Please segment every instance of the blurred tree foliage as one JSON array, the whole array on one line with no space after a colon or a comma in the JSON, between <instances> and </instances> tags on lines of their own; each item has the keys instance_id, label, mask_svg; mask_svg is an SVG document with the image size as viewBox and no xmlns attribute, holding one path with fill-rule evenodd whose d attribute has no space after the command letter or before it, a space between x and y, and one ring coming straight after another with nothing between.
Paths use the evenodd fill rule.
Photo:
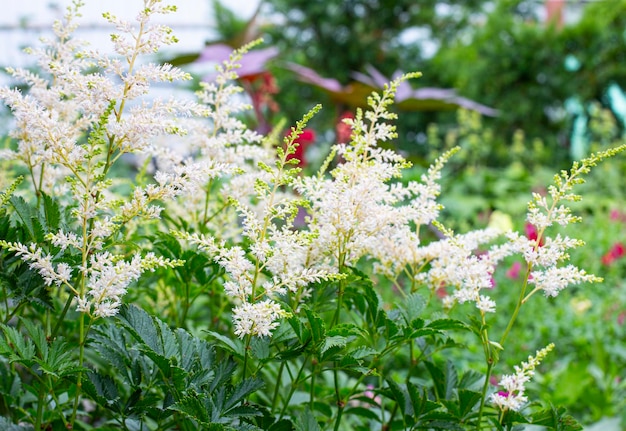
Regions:
<instances>
[{"instance_id":1,"label":"blurred tree foliage","mask_svg":"<svg viewBox=\"0 0 626 431\"><path fill-rule=\"evenodd\" d=\"M281 58L315 69L320 75L334 78L345 84L351 81L351 72L361 71L370 63L388 76L397 70L421 71L425 74L415 85L455 88L460 95L500 110L499 118L486 120L485 125L493 129L492 151L486 161L493 165L509 164L512 153L507 150L517 130L523 130L529 142L540 138L549 149L543 162L557 163L568 159L574 114L567 109L566 101L574 99L586 110L594 101L611 107L605 93L610 83L626 83L626 0L592 2L584 5L582 19L561 28L539 20L537 12L543 7L543 2L534 0L501 0L493 2L482 0L332 0L321 2L306 0L266 0L267 10L280 18L280 24L268 30L268 42L281 48ZM428 123L437 122L442 133L457 121L452 113L413 113L399 117L400 147L418 157L427 154L425 134ZM323 93L299 82L287 71L276 71L282 92L278 98L280 105L289 108L288 119L297 118L315 101L323 100ZM343 107L329 113L327 101L327 120L331 121ZM581 6L573 2L565 7Z\"/></svg>"},{"instance_id":2,"label":"blurred tree foliage","mask_svg":"<svg viewBox=\"0 0 626 431\"><path fill-rule=\"evenodd\" d=\"M409 29L418 29L432 42L438 44L453 40L460 31L468 26L472 14L478 11L485 0L424 0L417 2L413 0L333 0L321 1L299 0L267 0L272 12L280 14L284 22L277 26L272 34L272 41L288 52L295 55L294 61L302 62L324 76L331 76L346 85L351 79L350 74L354 71L363 71L368 64L376 66L380 71L389 76L398 69L411 70L423 59L422 44L403 44L402 40Z\"/></svg>"},{"instance_id":3,"label":"blurred tree foliage","mask_svg":"<svg viewBox=\"0 0 626 431\"><path fill-rule=\"evenodd\" d=\"M423 43L412 43L415 38L427 40L429 48L447 44L468 26L473 15L479 12L485 0L424 0L417 2L413 0L335 0L321 1L299 0L266 0L270 15L279 16L280 25L268 29L269 35L265 40L280 48L282 58L314 69L322 76L335 78L342 84L350 84L352 72L364 72L366 66L372 65L388 77L400 69L405 72L422 70L428 51ZM334 122L345 107L336 105L335 110L329 109L332 105L322 91L297 82L291 73L278 70L277 75L282 91L278 98L280 104L293 110L288 113L289 121L299 118L314 101L325 101L321 121ZM423 130L432 117L412 115L400 118L400 130L416 130L416 121L419 129ZM423 86L432 80L421 78L418 85ZM408 140L414 140L414 133Z\"/></svg>"},{"instance_id":4,"label":"blurred tree foliage","mask_svg":"<svg viewBox=\"0 0 626 431\"><path fill-rule=\"evenodd\" d=\"M583 8L583 16L579 21L559 29L549 23L540 23L533 17L521 12L528 10L527 3L518 1L501 1L488 16L484 25L475 29L470 40L460 38L438 52L427 69L441 80L441 85L453 86L464 96L477 99L500 110L501 116L489 121L498 137L507 142L517 129L523 129L528 138L541 138L554 152L552 160L567 157L572 130L572 113L566 110L567 100L577 100L585 109L600 101L605 107L612 107L605 93L610 83L626 83L626 32L626 0L592 2Z\"/></svg>"}]
</instances>

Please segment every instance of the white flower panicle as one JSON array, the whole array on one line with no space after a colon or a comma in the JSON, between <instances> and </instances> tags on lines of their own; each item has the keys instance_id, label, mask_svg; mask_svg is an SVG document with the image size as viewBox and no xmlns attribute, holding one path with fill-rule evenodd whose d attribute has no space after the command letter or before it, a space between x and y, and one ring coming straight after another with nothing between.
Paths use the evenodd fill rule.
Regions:
<instances>
[{"instance_id":1,"label":"white flower panicle","mask_svg":"<svg viewBox=\"0 0 626 431\"><path fill-rule=\"evenodd\" d=\"M83 266L72 268L66 263L53 264L53 258L36 245L28 246L18 243L5 243L0 245L15 252L45 279L46 284L66 285L72 296L77 297L80 310L98 317L115 314L130 283L136 281L142 272L161 266L175 266L178 262L155 257L152 253L135 256L129 261L115 256L112 238L134 219L159 218L163 205L181 195L195 193L209 181L235 171L232 163L208 160L183 162L171 170L157 175L154 183L135 188L130 196L119 196L119 182L110 178L110 169L125 153L149 154L158 138L182 139L195 124L191 119L207 117L210 110L196 102L154 99L150 94L151 83L189 80L192 76L175 67L144 62L140 57L157 51L160 46L177 42L169 27L150 22L154 15L174 12L176 8L157 0L145 0L135 23L121 20L109 13L103 16L118 29L111 37L116 54L115 58L89 48L88 44L73 35L83 2L76 0L67 10L64 19L54 24L55 39L42 39L43 47L26 50L38 59L41 75L22 69L7 69L13 77L29 86L28 94L8 87L0 89L0 97L13 111L16 125L10 135L17 141L17 151L5 155L23 162L29 171L37 197L43 192L63 202L72 203L71 217L62 231L47 233L46 239L61 250L60 260L68 253L81 253Z\"/></svg>"},{"instance_id":2,"label":"white flower panicle","mask_svg":"<svg viewBox=\"0 0 626 431\"><path fill-rule=\"evenodd\" d=\"M500 235L496 229L485 229L436 241L418 249L415 253L416 262L422 265L429 263L431 268L427 271L415 275L415 279L429 286L433 290L446 286L452 287L455 291L445 298L445 306L450 307L456 303L474 302L481 312L495 312L496 305L494 301L480 291L493 288L493 274L498 261L488 252L481 254L476 253L477 248L482 244L490 243Z\"/></svg>"},{"instance_id":3,"label":"white flower panicle","mask_svg":"<svg viewBox=\"0 0 626 431\"><path fill-rule=\"evenodd\" d=\"M535 193L528 205L527 221L536 228L536 238L527 238L511 232L507 235L509 242L495 249L494 254L503 255L518 253L522 255L527 264L528 284L535 288L522 299L523 304L535 293L541 291L548 297L555 297L568 286L583 283L591 283L603 281L600 277L587 273L571 264L562 266L561 264L569 260L568 250L582 246L583 241L558 234L554 237L547 237L546 230L553 225L565 226L580 221L580 217L573 215L570 208L562 203L580 201L582 197L572 192L574 186L584 183L582 176L586 174L599 162L624 150L625 145L594 154L579 162L574 162L570 171L562 171L554 177L554 184L548 187L548 197Z\"/></svg>"},{"instance_id":4,"label":"white flower panicle","mask_svg":"<svg viewBox=\"0 0 626 431\"><path fill-rule=\"evenodd\" d=\"M118 259L108 251L91 256L89 266L83 269L83 274L87 279L87 293L78 297L78 304L77 309L82 312L92 314L97 317L106 317L116 315L121 304L121 300L131 283L138 280L142 273L146 271L152 271L160 267L173 267L182 265L183 261L166 259L162 257L158 257L151 252L143 256L137 254L129 261Z\"/></svg>"},{"instance_id":5,"label":"white flower panicle","mask_svg":"<svg viewBox=\"0 0 626 431\"><path fill-rule=\"evenodd\" d=\"M44 251L35 244L28 246L15 242L8 242L4 240L0 240L0 247L14 252L24 261L29 263L29 267L39 273L48 287L54 284L59 287L62 284L69 284L72 276L72 269L65 263L58 263L55 267L52 261L52 256L43 252Z\"/></svg>"},{"instance_id":6,"label":"white flower panicle","mask_svg":"<svg viewBox=\"0 0 626 431\"><path fill-rule=\"evenodd\" d=\"M271 336L271 331L278 326L278 319L289 315L278 304L270 300L266 300L254 303L244 303L233 308L233 320L235 324L235 334L242 338L247 335L252 335L262 337L267 336Z\"/></svg>"},{"instance_id":7,"label":"white flower panicle","mask_svg":"<svg viewBox=\"0 0 626 431\"><path fill-rule=\"evenodd\" d=\"M525 384L531 380L535 373L535 369L540 363L554 347L554 343L536 352L536 356L528 356L528 362L522 362L521 366L515 366L515 374L502 376L498 384L503 390L491 395L490 400L493 405L503 411L509 410L518 411L528 402L525 392L526 391Z\"/></svg>"},{"instance_id":8,"label":"white flower panicle","mask_svg":"<svg viewBox=\"0 0 626 431\"><path fill-rule=\"evenodd\" d=\"M387 107L393 102L396 89L401 82L416 75L405 75L387 86L382 95L374 94L369 100L371 110L365 113L359 110L354 120L345 120L353 128L352 143L336 145L335 152L344 160L330 172L329 178L321 174L315 177L297 178L295 189L310 202L310 228L319 234L309 254L328 265L352 265L365 255L378 260L375 267L378 272L390 275L400 273L412 257L411 249L419 245L418 237L415 233L420 226L430 222L436 218L441 207L435 200L440 191L437 181L444 163L455 151L444 154L423 178L423 183L412 182L405 186L390 181L401 176L403 170L411 165L401 155L389 150L381 149L378 144L395 137L395 127L385 121L395 119L395 114L388 112Z\"/></svg>"},{"instance_id":9,"label":"white flower panicle","mask_svg":"<svg viewBox=\"0 0 626 431\"><path fill-rule=\"evenodd\" d=\"M575 285L583 283L590 283L601 282L603 279L592 274L588 274L583 270L578 268L573 265L568 265L563 267L558 267L554 266L543 270L532 271L528 283L536 286L534 291L543 291L546 297L556 297L562 290L571 285Z\"/></svg>"}]
</instances>

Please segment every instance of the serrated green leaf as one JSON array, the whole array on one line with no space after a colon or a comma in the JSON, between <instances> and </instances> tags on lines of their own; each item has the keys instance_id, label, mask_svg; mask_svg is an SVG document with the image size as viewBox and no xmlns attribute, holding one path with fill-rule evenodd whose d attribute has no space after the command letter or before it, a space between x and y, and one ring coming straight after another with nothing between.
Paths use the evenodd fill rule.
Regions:
<instances>
[{"instance_id":1,"label":"serrated green leaf","mask_svg":"<svg viewBox=\"0 0 626 431\"><path fill-rule=\"evenodd\" d=\"M36 360L42 370L48 374L58 377L63 377L80 372L84 371L87 369L78 366L78 362L72 359L72 349L68 347L68 343L63 338L59 337L51 343L42 360Z\"/></svg>"},{"instance_id":2,"label":"serrated green leaf","mask_svg":"<svg viewBox=\"0 0 626 431\"><path fill-rule=\"evenodd\" d=\"M295 428L295 431L322 431L313 413L307 408L297 416L296 420L294 424Z\"/></svg>"},{"instance_id":3,"label":"serrated green leaf","mask_svg":"<svg viewBox=\"0 0 626 431\"><path fill-rule=\"evenodd\" d=\"M327 331L326 335L330 337L335 336L341 336L345 337L356 336L363 336L363 330L355 324L349 323L342 323L336 325L328 330Z\"/></svg>"},{"instance_id":4,"label":"serrated green leaf","mask_svg":"<svg viewBox=\"0 0 626 431\"><path fill-rule=\"evenodd\" d=\"M160 340L159 344L162 350L159 352L166 358L171 360L175 359L176 365L182 361L179 355L179 349L178 340L173 331L169 327L169 326L159 319L152 318L158 329L158 332L160 336Z\"/></svg>"},{"instance_id":5,"label":"serrated green leaf","mask_svg":"<svg viewBox=\"0 0 626 431\"><path fill-rule=\"evenodd\" d=\"M32 241L36 241L35 230L33 224L33 213L32 209L21 196L13 195L9 198L9 202L13 208L18 218L21 225L25 227L29 235L29 239Z\"/></svg>"},{"instance_id":6,"label":"serrated green leaf","mask_svg":"<svg viewBox=\"0 0 626 431\"><path fill-rule=\"evenodd\" d=\"M566 409L562 407L556 408L552 406L551 408L543 410L532 415L531 418L531 423L534 425L541 425L549 427L557 431L578 431L584 428L571 416L566 413Z\"/></svg>"},{"instance_id":7,"label":"serrated green leaf","mask_svg":"<svg viewBox=\"0 0 626 431\"><path fill-rule=\"evenodd\" d=\"M43 215L45 222L45 229L46 233L58 231L60 227L61 218L61 214L58 203L53 198L48 195L46 193L42 194L43 198Z\"/></svg>"},{"instance_id":8,"label":"serrated green leaf","mask_svg":"<svg viewBox=\"0 0 626 431\"><path fill-rule=\"evenodd\" d=\"M236 338L229 337L213 331L206 331L210 336L219 341L221 346L226 348L230 353L240 358L244 358L245 347L243 343L240 339Z\"/></svg>"},{"instance_id":9,"label":"serrated green leaf","mask_svg":"<svg viewBox=\"0 0 626 431\"><path fill-rule=\"evenodd\" d=\"M348 338L341 336L329 336L324 339L320 350L322 354L326 353L330 349L336 347L342 348L346 346L348 342Z\"/></svg>"},{"instance_id":10,"label":"serrated green leaf","mask_svg":"<svg viewBox=\"0 0 626 431\"><path fill-rule=\"evenodd\" d=\"M231 395L229 396L227 401L224 405L224 411L228 412L228 411L241 402L245 400L249 395L258 390L264 386L263 380L256 378L250 378L236 385Z\"/></svg>"},{"instance_id":11,"label":"serrated green leaf","mask_svg":"<svg viewBox=\"0 0 626 431\"><path fill-rule=\"evenodd\" d=\"M482 395L480 392L473 391L465 389L458 389L459 407L459 413L462 418L466 418L472 411L476 405L481 401Z\"/></svg>"},{"instance_id":12,"label":"serrated green leaf","mask_svg":"<svg viewBox=\"0 0 626 431\"><path fill-rule=\"evenodd\" d=\"M426 302L422 295L416 292L414 292L406 296L402 301L398 303L398 308L400 311L400 313L404 319L406 325L411 325L412 327L412 322L420 317L426 305Z\"/></svg>"},{"instance_id":13,"label":"serrated green leaf","mask_svg":"<svg viewBox=\"0 0 626 431\"><path fill-rule=\"evenodd\" d=\"M450 400L452 397L457 386L458 380L458 376L455 367L451 361L446 361L445 365L441 367L429 361L425 361L424 363L432 379L437 399L441 399Z\"/></svg>"},{"instance_id":14,"label":"serrated green leaf","mask_svg":"<svg viewBox=\"0 0 626 431\"><path fill-rule=\"evenodd\" d=\"M26 339L17 329L6 325L2 324L0 326L4 334L6 340L2 340L0 347L3 354L8 355L10 362L20 362L27 366L32 365L35 358L36 348L34 343L30 339Z\"/></svg>"},{"instance_id":15,"label":"serrated green leaf","mask_svg":"<svg viewBox=\"0 0 626 431\"><path fill-rule=\"evenodd\" d=\"M46 358L48 354L48 345L46 337L43 330L40 326L35 325L31 320L21 318L20 321L26 330L31 339L35 345L38 354L44 358Z\"/></svg>"},{"instance_id":16,"label":"serrated green leaf","mask_svg":"<svg viewBox=\"0 0 626 431\"><path fill-rule=\"evenodd\" d=\"M163 374L166 379L173 378L173 367L169 359L158 353L154 351L150 348L144 345L141 346L138 346L138 350L143 353L146 357L150 358Z\"/></svg>"},{"instance_id":17,"label":"serrated green leaf","mask_svg":"<svg viewBox=\"0 0 626 431\"><path fill-rule=\"evenodd\" d=\"M114 381L111 377L100 374L94 371L91 371L87 373L88 378L83 380L83 387L87 395L89 396L100 405L107 408L114 408L114 410L119 411L119 393Z\"/></svg>"},{"instance_id":18,"label":"serrated green leaf","mask_svg":"<svg viewBox=\"0 0 626 431\"><path fill-rule=\"evenodd\" d=\"M260 360L264 360L269 358L270 352L270 341L271 341L270 337L254 337L251 342L250 347L252 355L256 358Z\"/></svg>"},{"instance_id":19,"label":"serrated green leaf","mask_svg":"<svg viewBox=\"0 0 626 431\"><path fill-rule=\"evenodd\" d=\"M326 330L325 324L322 318L316 313L306 307L305 312L313 340L313 342L317 344L323 340L325 336Z\"/></svg>"},{"instance_id":20,"label":"serrated green leaf","mask_svg":"<svg viewBox=\"0 0 626 431\"><path fill-rule=\"evenodd\" d=\"M384 380L386 380L387 386L390 392L390 398L396 401L403 415L412 415L413 411L412 407L408 402L407 394L392 378L388 377Z\"/></svg>"},{"instance_id":21,"label":"serrated green leaf","mask_svg":"<svg viewBox=\"0 0 626 431\"><path fill-rule=\"evenodd\" d=\"M169 409L177 411L192 419L202 425L208 426L212 421L212 413L214 409L212 403L207 399L196 394L189 394L174 404L168 407Z\"/></svg>"},{"instance_id":22,"label":"serrated green leaf","mask_svg":"<svg viewBox=\"0 0 626 431\"><path fill-rule=\"evenodd\" d=\"M179 361L179 365L184 369L191 372L194 364L197 360L196 347L195 339L186 331L179 327L174 333L176 338L175 345L177 349L176 356Z\"/></svg>"},{"instance_id":23,"label":"serrated green leaf","mask_svg":"<svg viewBox=\"0 0 626 431\"><path fill-rule=\"evenodd\" d=\"M133 305L128 305L124 304L120 309L118 316L118 320L127 328L133 337L144 344L154 352L162 355L163 350L158 331L151 316L143 310Z\"/></svg>"},{"instance_id":24,"label":"serrated green leaf","mask_svg":"<svg viewBox=\"0 0 626 431\"><path fill-rule=\"evenodd\" d=\"M407 391L409 398L411 408L410 413L418 419L431 412L441 408L441 405L428 399L428 396L424 387L420 389L418 386L412 383L407 383Z\"/></svg>"},{"instance_id":25,"label":"serrated green leaf","mask_svg":"<svg viewBox=\"0 0 626 431\"><path fill-rule=\"evenodd\" d=\"M105 360L111 365L113 369L122 370L126 370L131 361L128 355L127 347L123 339L120 328L110 325L99 325L93 332L92 337L93 341L92 345L99 354L101 358Z\"/></svg>"},{"instance_id":26,"label":"serrated green leaf","mask_svg":"<svg viewBox=\"0 0 626 431\"><path fill-rule=\"evenodd\" d=\"M376 355L378 352L372 348L365 346L360 346L355 349L350 351L349 355L354 358L357 359L363 359Z\"/></svg>"},{"instance_id":27,"label":"serrated green leaf","mask_svg":"<svg viewBox=\"0 0 626 431\"><path fill-rule=\"evenodd\" d=\"M453 319L438 319L430 322L425 326L432 329L441 330L468 330L469 328L467 324L459 320Z\"/></svg>"}]
</instances>

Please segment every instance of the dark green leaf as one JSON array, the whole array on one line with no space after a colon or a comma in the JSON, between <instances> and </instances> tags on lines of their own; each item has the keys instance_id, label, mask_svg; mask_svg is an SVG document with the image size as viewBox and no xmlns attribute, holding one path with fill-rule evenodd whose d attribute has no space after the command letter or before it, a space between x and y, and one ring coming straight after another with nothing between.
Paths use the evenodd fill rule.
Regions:
<instances>
[{"instance_id":1,"label":"dark green leaf","mask_svg":"<svg viewBox=\"0 0 626 431\"><path fill-rule=\"evenodd\" d=\"M298 415L294 424L296 431L322 431L313 413L307 408L303 412Z\"/></svg>"},{"instance_id":2,"label":"dark green leaf","mask_svg":"<svg viewBox=\"0 0 626 431\"><path fill-rule=\"evenodd\" d=\"M459 389L458 391L460 416L464 418L468 416L472 411L475 406L480 402L482 395L480 392L471 391L466 389Z\"/></svg>"},{"instance_id":3,"label":"dark green leaf","mask_svg":"<svg viewBox=\"0 0 626 431\"><path fill-rule=\"evenodd\" d=\"M248 396L259 389L264 386L263 380L255 378L251 378L242 382L235 386L233 393L229 397L227 401L224 406L224 410L227 411L231 409L236 405L240 403L245 400Z\"/></svg>"},{"instance_id":4,"label":"dark green leaf","mask_svg":"<svg viewBox=\"0 0 626 431\"><path fill-rule=\"evenodd\" d=\"M325 325L323 320L318 314L311 310L307 308L304 309L309 325L314 343L319 343L324 339L326 331Z\"/></svg>"},{"instance_id":5,"label":"dark green leaf","mask_svg":"<svg viewBox=\"0 0 626 431\"><path fill-rule=\"evenodd\" d=\"M468 330L469 328L466 323L458 320L452 319L439 319L432 321L425 326L432 329L441 330Z\"/></svg>"},{"instance_id":6,"label":"dark green leaf","mask_svg":"<svg viewBox=\"0 0 626 431\"><path fill-rule=\"evenodd\" d=\"M377 422L380 422L380 418L378 414L373 410L368 408L362 407L352 407L346 409L344 413L346 416L350 415L354 415L363 417L367 419L370 419Z\"/></svg>"},{"instance_id":7,"label":"dark green leaf","mask_svg":"<svg viewBox=\"0 0 626 431\"><path fill-rule=\"evenodd\" d=\"M244 358L245 347L243 343L240 339L222 335L222 334L212 331L206 331L209 335L219 341L221 346L225 348L232 354L240 358Z\"/></svg>"},{"instance_id":8,"label":"dark green leaf","mask_svg":"<svg viewBox=\"0 0 626 431\"><path fill-rule=\"evenodd\" d=\"M43 194L43 210L44 214L45 226L47 232L54 232L58 231L60 227L61 217L61 213L57 201L52 198L46 194Z\"/></svg>"}]
</instances>

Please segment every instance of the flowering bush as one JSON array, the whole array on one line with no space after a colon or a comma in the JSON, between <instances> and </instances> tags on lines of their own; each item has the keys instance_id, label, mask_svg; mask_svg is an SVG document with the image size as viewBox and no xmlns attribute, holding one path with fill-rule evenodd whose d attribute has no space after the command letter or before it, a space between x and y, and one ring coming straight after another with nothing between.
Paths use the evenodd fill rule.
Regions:
<instances>
[{"instance_id":1,"label":"flowering bush","mask_svg":"<svg viewBox=\"0 0 626 431\"><path fill-rule=\"evenodd\" d=\"M506 342L524 305L538 292L552 298L570 285L601 281L568 262L568 251L583 243L554 229L580 220L566 204L581 198L572 191L596 163L625 149L620 147L592 155L555 176L546 196L535 192L528 206L526 234L487 229L457 235L438 222L441 171L456 149L443 153L418 181L399 181L410 164L399 154L378 145L396 138L390 110L399 84L420 74L405 74L368 99L369 108L343 120L351 131L349 142L335 145L320 170L310 177L302 174L299 148L313 136L305 126L320 108L316 106L279 141L275 132L265 137L247 129L237 116L248 107L236 96L242 90L233 84L239 60L251 46L244 46L220 66L214 83L203 84L195 102L150 97L151 83L187 80L191 76L173 66L148 63L141 58L176 40L168 27L151 24L153 15L176 11L157 0L146 0L135 24L104 14L119 32L112 35L114 55L94 51L72 36L81 3L76 1L54 28L56 37L32 52L39 60L41 75L13 68L9 72L28 86L28 92L4 88L0 96L14 112L13 147L1 153L12 172L23 173L1 196L2 333L0 337L1 425L11 429L239 430L392 429L509 429L515 424L531 423L564 430L581 428L563 409L530 405L526 385L553 346L541 348L512 374L499 378L500 392L489 386L501 355L511 355ZM491 294L495 268L511 255L523 261L508 290L519 298L512 310L499 309ZM133 181L120 167L132 156L140 167ZM466 368L465 354L478 354L484 365L479 371ZM508 324L502 328L490 327L494 313L505 313ZM458 333L480 348L465 350Z\"/></svg>"}]
</instances>

